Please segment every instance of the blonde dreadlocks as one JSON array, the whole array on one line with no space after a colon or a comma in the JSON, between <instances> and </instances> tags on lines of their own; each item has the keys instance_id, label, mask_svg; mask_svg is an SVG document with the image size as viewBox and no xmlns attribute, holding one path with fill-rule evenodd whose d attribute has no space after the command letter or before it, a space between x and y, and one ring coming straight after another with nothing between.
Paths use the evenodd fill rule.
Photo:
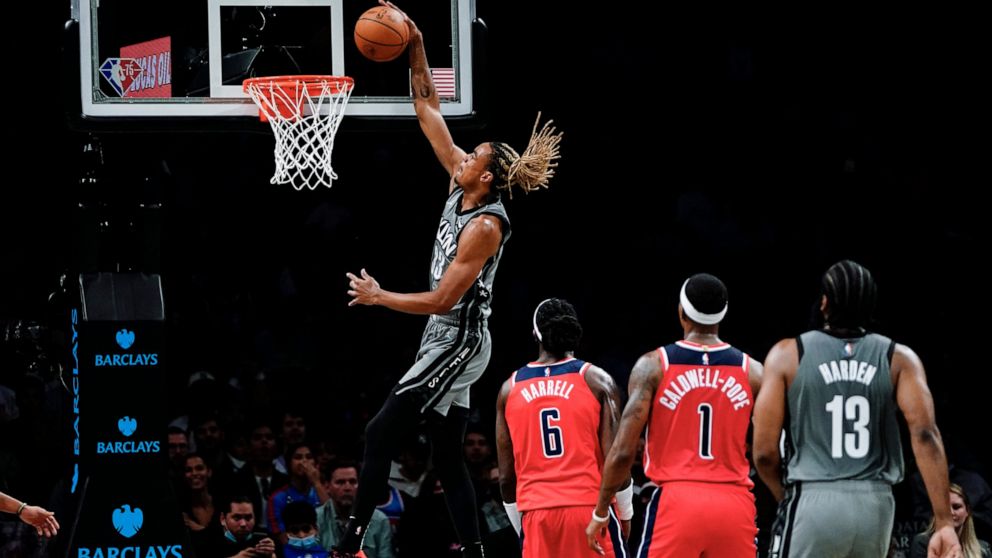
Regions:
<instances>
[{"instance_id":1,"label":"blonde dreadlocks","mask_svg":"<svg viewBox=\"0 0 992 558\"><path fill-rule=\"evenodd\" d=\"M507 144L500 142L491 142L492 154L488 169L494 175L493 186L497 189L507 190L512 200L512 186L516 186L528 193L535 190L548 187L548 182L553 175L559 158L559 146L563 133L558 131L551 125L553 121L549 120L538 130L541 113L538 114L530 140L521 156Z\"/></svg>"}]
</instances>

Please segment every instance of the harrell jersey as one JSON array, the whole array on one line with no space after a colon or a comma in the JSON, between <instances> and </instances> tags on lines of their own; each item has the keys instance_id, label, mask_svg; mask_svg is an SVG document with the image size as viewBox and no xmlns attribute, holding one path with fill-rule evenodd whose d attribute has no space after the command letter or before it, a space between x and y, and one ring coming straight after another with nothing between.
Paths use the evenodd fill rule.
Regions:
<instances>
[{"instance_id":1,"label":"harrell jersey","mask_svg":"<svg viewBox=\"0 0 992 558\"><path fill-rule=\"evenodd\" d=\"M441 279L456 256L460 235L465 226L473 219L481 215L492 215L502 222L502 239L497 253L486 262L472 286L442 319L453 325L459 325L465 318L473 320L485 320L491 313L490 307L494 277L506 242L510 235L510 223L504 206L498 199L462 213L461 207L464 191L456 185L446 202L435 238L430 271L430 290L436 290ZM470 315L462 316L463 309L467 309Z\"/></svg>"},{"instance_id":2,"label":"harrell jersey","mask_svg":"<svg viewBox=\"0 0 992 558\"><path fill-rule=\"evenodd\" d=\"M748 475L750 468L746 455L746 437L753 405L753 397L748 378L749 356L727 344L706 346L680 341L658 349L662 365L662 378L652 403L646 438L644 460L646 476L655 482L688 481L731 483L749 487L754 486Z\"/></svg>"},{"instance_id":3,"label":"harrell jersey","mask_svg":"<svg viewBox=\"0 0 992 558\"><path fill-rule=\"evenodd\" d=\"M821 331L808 331L797 339L800 358L796 376L788 390L787 470L786 481L879 480L894 484L902 479L904 467L894 390L890 369L894 345L892 339L876 334L868 334L859 338L838 338Z\"/></svg>"},{"instance_id":4,"label":"harrell jersey","mask_svg":"<svg viewBox=\"0 0 992 558\"><path fill-rule=\"evenodd\" d=\"M517 501L519 510L524 511L537 509L597 504L603 459L599 438L601 404L586 383L584 375L590 364L572 358L552 364L529 364L514 373L511 390L506 403L505 416L513 447L517 480Z\"/></svg>"}]
</instances>

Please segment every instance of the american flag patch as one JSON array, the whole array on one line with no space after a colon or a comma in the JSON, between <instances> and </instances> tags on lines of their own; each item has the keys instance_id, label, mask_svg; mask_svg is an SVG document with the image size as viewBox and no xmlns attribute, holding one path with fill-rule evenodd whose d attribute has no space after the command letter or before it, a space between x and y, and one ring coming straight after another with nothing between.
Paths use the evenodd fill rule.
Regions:
<instances>
[{"instance_id":1,"label":"american flag patch","mask_svg":"<svg viewBox=\"0 0 992 558\"><path fill-rule=\"evenodd\" d=\"M439 97L455 98L456 94L456 84L454 68L431 68L430 70Z\"/></svg>"}]
</instances>

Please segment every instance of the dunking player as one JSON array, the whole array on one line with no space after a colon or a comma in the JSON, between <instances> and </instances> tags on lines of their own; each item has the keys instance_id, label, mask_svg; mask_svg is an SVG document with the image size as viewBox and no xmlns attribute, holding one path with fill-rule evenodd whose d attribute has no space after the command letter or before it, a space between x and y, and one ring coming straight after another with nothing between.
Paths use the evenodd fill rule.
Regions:
<instances>
[{"instance_id":1,"label":"dunking player","mask_svg":"<svg viewBox=\"0 0 992 558\"><path fill-rule=\"evenodd\" d=\"M733 558L755 557L755 508L745 444L755 394L760 384L761 364L718 338L719 325L727 310L727 290L721 280L709 274L696 274L684 282L680 295L679 316L685 339L643 355L633 369L629 385L630 398L622 416L618 435L606 461L598 504L586 532L590 548L601 548L595 537L605 526L610 499L628 476L641 431L647 423L644 462L646 475L658 486L647 507L644 531L638 558L715 556Z\"/></svg>"},{"instance_id":2,"label":"dunking player","mask_svg":"<svg viewBox=\"0 0 992 558\"><path fill-rule=\"evenodd\" d=\"M895 512L891 485L902 480L904 464L895 408L902 410L911 434L913 451L934 509L935 531L929 542L929 557L958 556L960 551L949 507L947 465L921 360L912 350L885 337L866 330L874 308L877 289L869 270L848 259L831 266L823 276L820 309L825 320L824 328L781 341L769 351L760 395L754 413L754 457L760 476L781 504L773 529L770 556L778 558L813 557L879 557L887 554ZM786 472L782 480L779 442L786 418Z\"/></svg>"},{"instance_id":3,"label":"dunking player","mask_svg":"<svg viewBox=\"0 0 992 558\"><path fill-rule=\"evenodd\" d=\"M519 533L523 520L523 558L555 556L597 556L584 543L583 532L598 495L603 460L613 443L619 417L620 397L614 380L602 369L575 358L574 353L583 332L572 305L564 300L548 299L537 305L533 320L533 333L539 345L539 359L517 370L503 385L498 398L496 428L501 490L508 515ZM629 520L633 514L632 483L618 497L619 515L610 510L609 543L604 545L607 556L621 558L627 556L621 534L629 534Z\"/></svg>"},{"instance_id":4,"label":"dunking player","mask_svg":"<svg viewBox=\"0 0 992 558\"><path fill-rule=\"evenodd\" d=\"M469 404L469 387L482 375L490 357L490 336L487 328L493 279L511 228L499 194L515 186L527 192L546 186L553 173L561 136L547 123L533 135L522 156L504 143L486 142L467 153L454 144L440 112L439 98L430 74L420 31L407 16L415 109L421 126L442 166L451 174L447 199L436 236L430 271L430 291L408 294L385 291L363 268L360 277L349 273L351 304L380 305L402 312L430 315L415 364L405 374L367 428L365 460L348 531L338 550L339 557L356 553L376 504L384 500L391 456L422 418L426 418L433 444L434 462L465 556L482 556L473 487L461 454Z\"/></svg>"}]
</instances>

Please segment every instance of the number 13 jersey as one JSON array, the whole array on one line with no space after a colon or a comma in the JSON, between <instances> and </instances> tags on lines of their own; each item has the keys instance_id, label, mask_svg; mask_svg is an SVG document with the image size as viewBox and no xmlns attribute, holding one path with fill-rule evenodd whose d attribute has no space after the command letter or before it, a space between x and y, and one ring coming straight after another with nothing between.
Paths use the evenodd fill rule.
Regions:
<instances>
[{"instance_id":1,"label":"number 13 jersey","mask_svg":"<svg viewBox=\"0 0 992 558\"><path fill-rule=\"evenodd\" d=\"M796 376L787 392L786 481L879 480L894 484L902 479L904 466L890 365L894 348L892 340L876 333L854 338L838 338L822 331L814 330L802 334L797 340L799 363Z\"/></svg>"}]
</instances>

